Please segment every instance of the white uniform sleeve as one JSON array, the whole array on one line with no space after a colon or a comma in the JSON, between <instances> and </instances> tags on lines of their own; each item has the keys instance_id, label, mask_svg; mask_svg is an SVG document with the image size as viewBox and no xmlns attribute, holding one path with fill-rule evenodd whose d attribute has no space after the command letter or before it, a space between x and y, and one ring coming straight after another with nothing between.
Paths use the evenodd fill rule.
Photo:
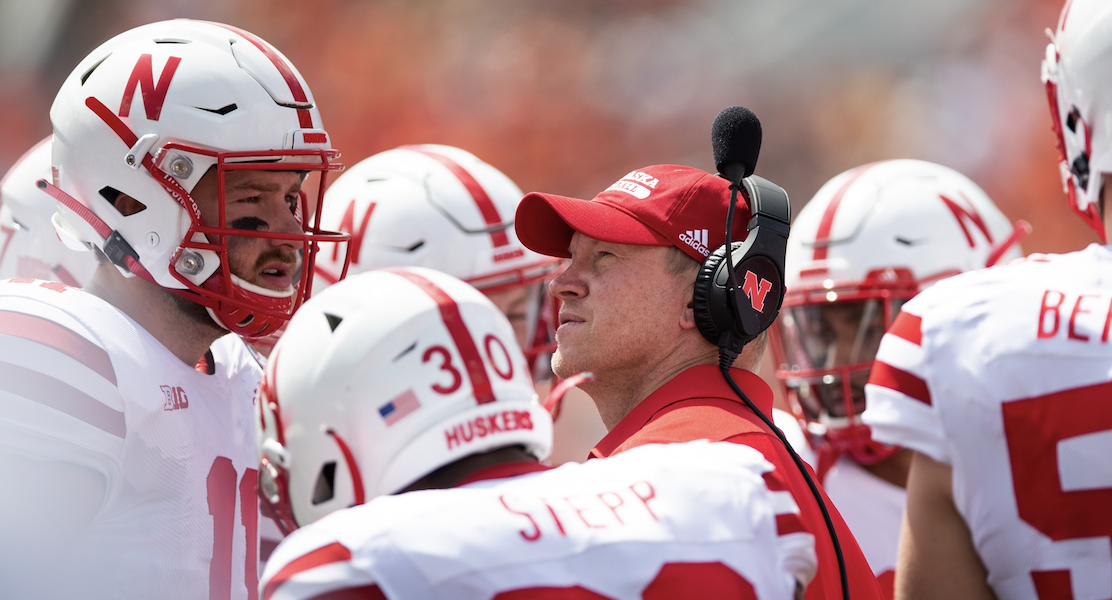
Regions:
<instances>
[{"instance_id":1,"label":"white uniform sleeve","mask_svg":"<svg viewBox=\"0 0 1112 600\"><path fill-rule=\"evenodd\" d=\"M354 566L350 549L329 535L327 529L309 527L300 529L284 539L270 558L259 584L259 598L265 600L305 600L344 590L365 594L367 598L375 598L369 592L373 589L377 591L376 582L370 574Z\"/></svg>"},{"instance_id":2,"label":"white uniform sleeve","mask_svg":"<svg viewBox=\"0 0 1112 600\"><path fill-rule=\"evenodd\" d=\"M120 462L126 430L123 400L117 387L115 367L109 354L84 326L64 311L29 298L0 295L0 453L9 453L30 460L67 462L95 471L105 479L106 500L119 483Z\"/></svg>"},{"instance_id":3,"label":"white uniform sleeve","mask_svg":"<svg viewBox=\"0 0 1112 600\"><path fill-rule=\"evenodd\" d=\"M872 428L873 439L887 444L903 446L925 454L937 461L949 464L951 459L938 413L932 402L927 368L929 357L923 342L923 316L929 309L930 296L941 288L941 284L923 292L906 304L883 338L866 387L867 409L863 415L863 421Z\"/></svg>"}]
</instances>

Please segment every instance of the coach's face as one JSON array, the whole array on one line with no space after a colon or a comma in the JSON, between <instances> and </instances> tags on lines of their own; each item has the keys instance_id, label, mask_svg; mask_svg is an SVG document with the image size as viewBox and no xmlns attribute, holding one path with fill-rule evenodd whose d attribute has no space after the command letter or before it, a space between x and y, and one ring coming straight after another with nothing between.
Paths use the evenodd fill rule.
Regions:
<instances>
[{"instance_id":1,"label":"coach's face","mask_svg":"<svg viewBox=\"0 0 1112 600\"><path fill-rule=\"evenodd\" d=\"M559 346L552 359L554 373L563 379L584 371L592 372L599 381L614 373L635 376L659 363L675 347L682 332L681 321L691 299L691 281L669 270L666 261L668 247L624 245L599 241L576 232L573 236L569 248L571 255L570 265L548 285L551 293L562 300L556 337Z\"/></svg>"}]
</instances>

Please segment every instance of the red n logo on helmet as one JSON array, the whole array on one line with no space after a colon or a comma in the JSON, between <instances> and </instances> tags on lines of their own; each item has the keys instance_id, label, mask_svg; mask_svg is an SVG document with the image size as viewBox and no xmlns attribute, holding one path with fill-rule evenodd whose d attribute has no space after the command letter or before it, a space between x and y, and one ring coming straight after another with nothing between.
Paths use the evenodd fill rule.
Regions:
<instances>
[{"instance_id":1,"label":"red n logo on helmet","mask_svg":"<svg viewBox=\"0 0 1112 600\"><path fill-rule=\"evenodd\" d=\"M156 88L153 79L152 55L143 53L139 58L125 87L119 112L119 117L128 117L133 100L136 87L141 87L143 103L147 119L157 121L160 115L171 80L177 67L181 60L179 57L169 57L159 79Z\"/></svg>"},{"instance_id":2,"label":"red n logo on helmet","mask_svg":"<svg viewBox=\"0 0 1112 600\"><path fill-rule=\"evenodd\" d=\"M753 309L763 313L765 299L772 286L771 282L763 278L759 278L751 271L747 271L745 277L742 288L747 297L749 297Z\"/></svg>"},{"instance_id":3,"label":"red n logo on helmet","mask_svg":"<svg viewBox=\"0 0 1112 600\"><path fill-rule=\"evenodd\" d=\"M984 235L987 240L990 244L994 243L992 236L982 218L970 201L968 210L964 207L953 200L945 196L940 194L940 197L954 215L967 239L970 248L974 248L976 244L966 224L966 220L972 222Z\"/></svg>"},{"instance_id":4,"label":"red n logo on helmet","mask_svg":"<svg viewBox=\"0 0 1112 600\"><path fill-rule=\"evenodd\" d=\"M371 215L376 207L377 203L373 202L369 205L361 220L359 228L355 229L354 216L357 201L353 199L346 210L338 227L338 231L351 234L352 238L351 243L351 265L357 265L359 261L361 247ZM333 251L333 261L338 260L339 244L335 244Z\"/></svg>"}]
</instances>

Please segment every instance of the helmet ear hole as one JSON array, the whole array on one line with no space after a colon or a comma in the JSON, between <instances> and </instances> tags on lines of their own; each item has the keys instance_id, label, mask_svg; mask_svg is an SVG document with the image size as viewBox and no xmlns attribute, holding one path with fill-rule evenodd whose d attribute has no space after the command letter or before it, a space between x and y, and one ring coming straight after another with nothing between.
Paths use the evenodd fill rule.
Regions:
<instances>
[{"instance_id":1,"label":"helmet ear hole","mask_svg":"<svg viewBox=\"0 0 1112 600\"><path fill-rule=\"evenodd\" d=\"M331 500L334 496L334 479L336 466L336 462L332 461L324 464L318 476L311 501L314 506Z\"/></svg>"}]
</instances>

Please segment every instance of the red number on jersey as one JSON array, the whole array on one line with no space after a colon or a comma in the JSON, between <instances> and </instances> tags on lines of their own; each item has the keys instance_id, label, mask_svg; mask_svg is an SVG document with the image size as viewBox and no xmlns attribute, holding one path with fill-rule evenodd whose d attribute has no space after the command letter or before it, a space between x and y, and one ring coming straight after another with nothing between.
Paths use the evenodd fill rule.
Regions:
<instances>
[{"instance_id":1,"label":"red number on jersey","mask_svg":"<svg viewBox=\"0 0 1112 600\"><path fill-rule=\"evenodd\" d=\"M213 550L210 562L209 585L209 600L230 599L232 581L231 577L234 527L234 516L237 492L237 473L230 459L223 457L216 457L207 478L208 504L209 513L213 518ZM246 549L244 585L247 589L249 600L257 600L258 585L257 566L257 470L247 469L238 485L241 519L244 528Z\"/></svg>"},{"instance_id":2,"label":"red number on jersey","mask_svg":"<svg viewBox=\"0 0 1112 600\"><path fill-rule=\"evenodd\" d=\"M1087 456L1071 456L1072 460L1084 462L1095 461L1090 465L1067 466L1059 455L1060 442L1088 434L1112 431L1112 382L1060 392L1042 397L1004 403L1002 408L1004 428L1012 468L1013 484L1020 518L1054 541L1082 538L1107 537L1112 544L1112 488L1089 485L1072 474L1101 472L1112 454L1112 444L1104 445L1108 438L1095 438L1095 443L1103 446L1100 450ZM1073 598L1069 569L1030 572L1039 598ZM1069 471L1064 480L1060 464ZM1064 481L1073 489L1063 491Z\"/></svg>"}]
</instances>

